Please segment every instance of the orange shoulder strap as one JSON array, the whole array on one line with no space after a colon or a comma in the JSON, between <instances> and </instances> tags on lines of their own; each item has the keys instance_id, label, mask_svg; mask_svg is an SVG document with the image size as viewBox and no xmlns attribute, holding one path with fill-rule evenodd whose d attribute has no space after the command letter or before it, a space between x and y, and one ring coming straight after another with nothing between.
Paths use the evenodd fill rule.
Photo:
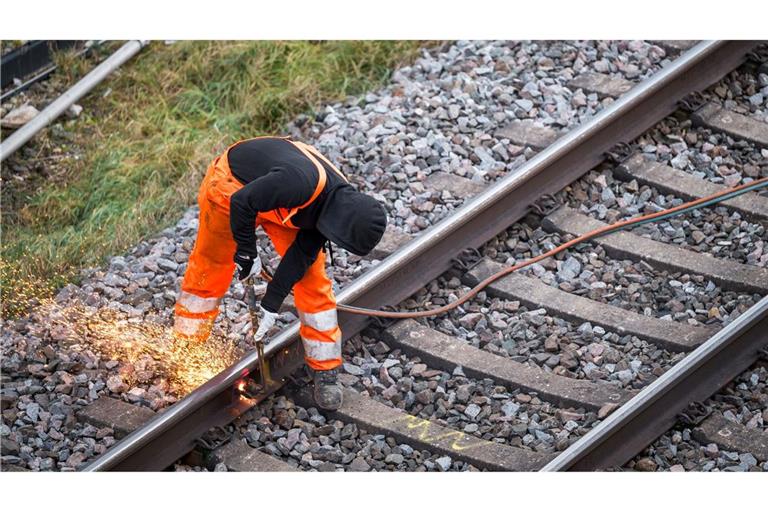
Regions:
<instances>
[{"instance_id":1,"label":"orange shoulder strap","mask_svg":"<svg viewBox=\"0 0 768 512\"><path fill-rule=\"evenodd\" d=\"M303 209L309 205L318 197L325 187L327 179L326 173L324 167L316 160L303 143L287 139L305 155L308 159L314 163L318 171L318 176L319 176L317 185L312 195L308 201L296 209Z\"/></svg>"},{"instance_id":2,"label":"orange shoulder strap","mask_svg":"<svg viewBox=\"0 0 768 512\"><path fill-rule=\"evenodd\" d=\"M319 158L325 163L337 174L346 182L348 182L347 178L344 175L339 169L335 166L323 155L312 146L304 144L305 148L313 155L318 158Z\"/></svg>"}]
</instances>

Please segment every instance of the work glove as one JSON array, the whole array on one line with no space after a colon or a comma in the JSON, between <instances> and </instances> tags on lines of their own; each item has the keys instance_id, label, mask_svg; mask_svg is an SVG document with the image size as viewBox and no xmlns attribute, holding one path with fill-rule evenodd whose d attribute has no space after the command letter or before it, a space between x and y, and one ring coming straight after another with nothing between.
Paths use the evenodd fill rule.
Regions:
<instances>
[{"instance_id":1,"label":"work glove","mask_svg":"<svg viewBox=\"0 0 768 512\"><path fill-rule=\"evenodd\" d=\"M279 315L278 313L273 313L260 306L259 316L260 316L259 326L254 336L254 341L261 341L274 326Z\"/></svg>"},{"instance_id":2,"label":"work glove","mask_svg":"<svg viewBox=\"0 0 768 512\"><path fill-rule=\"evenodd\" d=\"M237 271L237 279L241 282L243 282L251 276L260 276L262 269L262 263L259 256L252 257L236 253L234 259Z\"/></svg>"}]
</instances>

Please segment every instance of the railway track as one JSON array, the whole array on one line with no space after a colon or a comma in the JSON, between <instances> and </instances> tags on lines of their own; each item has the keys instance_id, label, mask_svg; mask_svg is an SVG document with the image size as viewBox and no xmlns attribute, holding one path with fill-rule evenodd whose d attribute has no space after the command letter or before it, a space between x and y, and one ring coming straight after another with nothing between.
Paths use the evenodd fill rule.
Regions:
<instances>
[{"instance_id":1,"label":"railway track","mask_svg":"<svg viewBox=\"0 0 768 512\"><path fill-rule=\"evenodd\" d=\"M211 465L217 462L235 470L294 470L299 441L318 436L355 446L357 437L374 436L383 451L381 469L404 469L402 450L420 449L437 469L537 470L599 469L622 465L670 428L691 403L702 402L757 361L765 346L766 312L767 269L649 239L633 232L611 234L576 252L645 265L649 274L678 277L681 288L706 282L732 292L742 307L728 310L741 315L722 328L690 318L665 319L648 311L632 311L539 279L535 273L514 274L488 287L479 301L492 301L491 307L471 303L456 321L467 328L456 337L435 318L425 325L409 319L390 325L369 326L364 317L341 314L347 374L345 404L340 411L323 417L313 410L305 387L292 376L303 361L295 324L274 337L266 352L275 384L266 394L250 399L237 393L237 382L258 369L255 353L250 354L160 414L103 396L80 411L81 420L112 427L125 438L85 468L89 471L163 469L197 448ZM445 300L436 289L472 285L502 266L487 255L468 259L466 249L487 247L488 241L522 228L535 212L536 229L554 240L579 235L602 222L568 205L562 191L602 163L619 142L630 143L675 110L691 92L702 91L737 67L754 45L748 42L709 42L694 46L662 71L636 86L598 73L579 76L578 88L619 99L588 123L562 136L521 122L504 128L509 142L541 151L517 172L490 186L436 172L424 184L431 190L450 190L455 197L475 197L415 239L399 230L389 230L377 256L387 258L341 290L339 302L362 307L378 307L401 303ZM635 368L627 368L628 381L583 378L560 362L569 357L566 342L578 324L578 339L627 340L669 354L668 368L655 380L637 378ZM724 186L654 162L633 150L612 167L619 179L685 200L709 195ZM565 336L549 337L533 358L470 335L480 322L503 324L521 307L532 326L560 325ZM690 117L697 126L768 148L768 125L705 101L693 107ZM723 204L753 222L763 222L768 216L768 198L752 193ZM353 451L344 453L322 443L312 467L327 471L356 461ZM250 409L265 406L278 418L275 425L248 428ZM532 209L530 200L550 194L560 204L550 212L547 201ZM713 436L724 429L715 416L701 427ZM265 434L279 441L269 447L253 448ZM552 448L537 450L537 442L554 440ZM287 382L288 387L278 399L268 397ZM760 442L761 436L739 436L739 440ZM542 345L533 329L531 347ZM603 351L595 343L585 344L591 352Z\"/></svg>"},{"instance_id":2,"label":"railway track","mask_svg":"<svg viewBox=\"0 0 768 512\"><path fill-rule=\"evenodd\" d=\"M705 240L694 249L680 246L695 233L706 233L706 222L728 222L735 211L746 229L759 228L768 216L768 198L752 193L724 202L722 214L686 215L686 226L669 225L671 236L638 228L577 246L562 260L552 261L497 281L458 312L428 320L369 325L363 316L340 315L345 338L345 405L338 413L323 415L313 408L297 370L303 363L296 324L274 337L266 352L275 384L266 394L247 400L235 388L245 374L253 375L259 365L253 352L161 413L103 395L76 412L81 423L111 429L121 440L83 469L88 470L160 470L179 463L242 470L424 470L545 470L610 468L624 464L673 425L691 402L702 402L756 361L765 342L754 334L765 330L766 271L738 247L739 238ZM384 260L343 287L338 301L362 307L442 305L503 265L536 254L601 222L616 220L597 206L628 195L664 195L682 202L721 190L725 178L697 176L646 157L642 141L670 113L706 132L723 134L758 147L768 148L768 132L763 122L721 108L706 92L692 104L690 93L704 90L740 65L754 44L747 42L710 42L692 48L658 42L670 52L688 51L640 85L599 73L584 73L574 78L572 87L617 101L586 124L564 134L527 122L513 122L495 134L515 146L539 153L524 165L491 185L436 171L429 175L423 187L437 196L467 199L453 213L415 237L396 227L389 229L374 258ZM761 436L741 425L722 425L723 415L686 413L700 421L695 436L741 451L761 455ZM641 295L661 281L677 283L630 304L627 294ZM594 274L588 288L572 288L583 272ZM689 311L678 307L683 294L700 304ZM606 193L587 209L594 185Z\"/></svg>"}]
</instances>

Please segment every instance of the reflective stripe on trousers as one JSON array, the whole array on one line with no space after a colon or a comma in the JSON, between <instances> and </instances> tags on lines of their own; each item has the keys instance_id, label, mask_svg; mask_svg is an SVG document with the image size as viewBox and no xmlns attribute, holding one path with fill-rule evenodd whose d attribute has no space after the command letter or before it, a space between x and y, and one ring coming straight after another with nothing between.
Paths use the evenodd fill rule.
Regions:
<instances>
[{"instance_id":1,"label":"reflective stripe on trousers","mask_svg":"<svg viewBox=\"0 0 768 512\"><path fill-rule=\"evenodd\" d=\"M306 357L320 364L329 361L334 361L341 359L341 336L339 332L334 341L321 341L302 337L302 340Z\"/></svg>"},{"instance_id":2,"label":"reflective stripe on trousers","mask_svg":"<svg viewBox=\"0 0 768 512\"><path fill-rule=\"evenodd\" d=\"M301 324L300 333L305 353L305 357L308 363L312 368L320 370L335 368L341 364L341 332L338 325L336 306L316 312L308 312L297 308Z\"/></svg>"},{"instance_id":3,"label":"reflective stripe on trousers","mask_svg":"<svg viewBox=\"0 0 768 512\"><path fill-rule=\"evenodd\" d=\"M174 319L174 330L175 332L184 336L199 338L203 340L208 337L213 323L214 318L188 318L176 315Z\"/></svg>"},{"instance_id":4,"label":"reflective stripe on trousers","mask_svg":"<svg viewBox=\"0 0 768 512\"><path fill-rule=\"evenodd\" d=\"M203 342L209 335L214 321L218 313L218 307L221 299L216 297L208 298L200 297L190 292L182 291L177 300L175 308L174 323L174 331L182 336L195 338Z\"/></svg>"},{"instance_id":5,"label":"reflective stripe on trousers","mask_svg":"<svg viewBox=\"0 0 768 512\"><path fill-rule=\"evenodd\" d=\"M220 297L212 297L208 298L200 297L192 293L184 291L181 292L177 301L177 305L181 306L187 311L191 313L208 313L217 310L221 299Z\"/></svg>"},{"instance_id":6,"label":"reflective stripe on trousers","mask_svg":"<svg viewBox=\"0 0 768 512\"><path fill-rule=\"evenodd\" d=\"M310 313L302 311L298 311L299 317L302 325L306 325L320 331L328 331L338 327L337 312L336 307L327 310L314 313Z\"/></svg>"}]
</instances>

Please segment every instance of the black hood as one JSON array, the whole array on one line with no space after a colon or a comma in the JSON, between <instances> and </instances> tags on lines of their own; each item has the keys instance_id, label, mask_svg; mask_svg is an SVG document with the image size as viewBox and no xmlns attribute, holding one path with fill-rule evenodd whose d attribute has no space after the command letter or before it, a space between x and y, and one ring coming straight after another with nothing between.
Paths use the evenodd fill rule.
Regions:
<instances>
[{"instance_id":1,"label":"black hood","mask_svg":"<svg viewBox=\"0 0 768 512\"><path fill-rule=\"evenodd\" d=\"M327 239L346 250L358 255L363 256L373 250L382 237L385 230L387 221L385 208L378 201L367 195L357 191L352 187L347 185L332 189L326 199L316 224L317 228Z\"/></svg>"}]
</instances>

